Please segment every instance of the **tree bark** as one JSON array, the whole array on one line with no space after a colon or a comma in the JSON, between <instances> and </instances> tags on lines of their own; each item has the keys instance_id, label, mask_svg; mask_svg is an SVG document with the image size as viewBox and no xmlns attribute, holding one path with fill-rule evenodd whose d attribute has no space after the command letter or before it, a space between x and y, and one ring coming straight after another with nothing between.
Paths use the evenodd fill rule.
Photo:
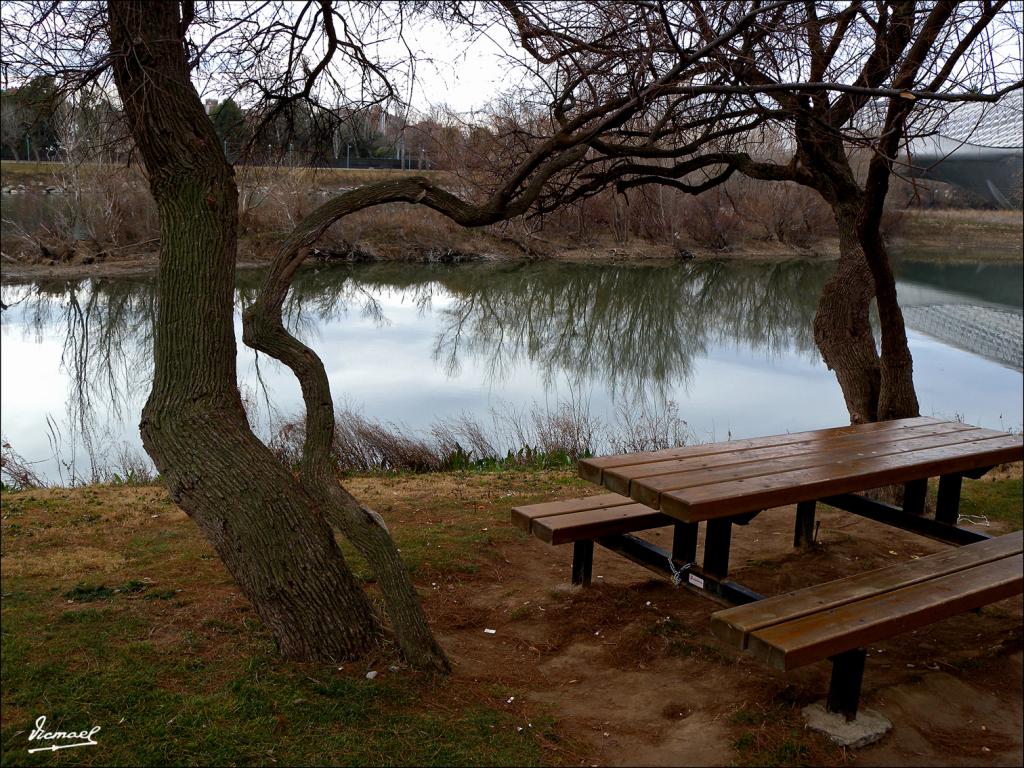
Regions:
<instances>
[{"instance_id":1,"label":"tree bark","mask_svg":"<svg viewBox=\"0 0 1024 768\"><path fill-rule=\"evenodd\" d=\"M861 245L874 281L876 302L879 317L881 346L879 392L877 408L877 420L886 420L920 415L919 405L913 380L913 362L907 338L904 316L898 303L895 279L887 252L877 227L866 232L862 228L860 232Z\"/></svg>"},{"instance_id":2,"label":"tree bark","mask_svg":"<svg viewBox=\"0 0 1024 768\"><path fill-rule=\"evenodd\" d=\"M332 445L335 427L333 404L325 368L316 353L287 331L282 324L280 301L269 305L265 296L246 309L244 316L244 340L250 346L286 364L299 379L306 411L305 440L299 474L303 486L329 519L354 545L370 566L378 580L397 643L405 659L415 668L445 671L449 669L448 661L430 631L417 594L395 544L380 515L362 505L339 484Z\"/></svg>"},{"instance_id":3,"label":"tree bark","mask_svg":"<svg viewBox=\"0 0 1024 768\"><path fill-rule=\"evenodd\" d=\"M874 280L858 236L857 227L858 207L856 201L846 201L833 206L839 233L840 257L835 273L822 290L814 321L815 341L827 366L834 371L841 389L853 424L877 421L881 376L880 361L870 321L870 302L875 293Z\"/></svg>"},{"instance_id":4,"label":"tree bark","mask_svg":"<svg viewBox=\"0 0 1024 768\"><path fill-rule=\"evenodd\" d=\"M173 500L194 519L288 657L309 660L347 659L372 649L381 634L368 599L347 566L321 510L249 429L237 387L233 303L237 224L237 191L232 172L189 76L179 3L109 2L107 12L115 81L160 214L159 304L154 337L154 381L140 424L144 445L168 486Z\"/></svg>"}]
</instances>

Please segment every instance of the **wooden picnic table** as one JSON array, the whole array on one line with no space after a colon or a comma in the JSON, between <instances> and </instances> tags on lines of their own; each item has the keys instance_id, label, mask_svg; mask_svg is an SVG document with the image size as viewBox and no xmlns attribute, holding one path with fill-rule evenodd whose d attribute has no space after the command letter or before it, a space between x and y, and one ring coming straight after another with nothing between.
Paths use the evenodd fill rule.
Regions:
<instances>
[{"instance_id":1,"label":"wooden picnic table","mask_svg":"<svg viewBox=\"0 0 1024 768\"><path fill-rule=\"evenodd\" d=\"M1021 436L976 427L960 422L920 417L813 431L584 460L578 465L581 477L684 521L696 522L766 509L856 491L954 474L965 475L1024 457Z\"/></svg>"},{"instance_id":2,"label":"wooden picnic table","mask_svg":"<svg viewBox=\"0 0 1024 768\"><path fill-rule=\"evenodd\" d=\"M833 666L826 710L853 719L857 714L866 656L865 646L1022 592L1022 538L1019 531L996 538L958 525L962 477L978 478L996 465L1024 458L1023 437L952 421L918 417L876 423L590 459L579 462L579 475L608 489L611 493L520 506L512 509L512 522L551 545L573 543L572 582L583 586L590 583L595 543L672 579L677 584L735 607L713 614L712 629L721 639L784 671L828 658ZM731 532L768 508L797 504L794 546L813 543L815 509L818 502L950 544L960 548L767 599L728 577ZM671 551L664 550L633 533L667 525L674 527ZM859 492L899 484L904 486L902 506L885 503ZM939 477L934 517L924 515L928 479ZM697 563L698 526L705 525L703 562Z\"/></svg>"},{"instance_id":3,"label":"wooden picnic table","mask_svg":"<svg viewBox=\"0 0 1024 768\"><path fill-rule=\"evenodd\" d=\"M696 554L697 523L707 522L703 571L720 581L727 575L731 525L744 523L763 510L796 503L798 512L794 544L807 543L813 530L815 504L820 501L856 514L949 543L966 544L988 538L983 534L957 527L961 477L979 477L996 465L1024 459L1024 441L1021 436L924 416L874 423L583 460L579 464L579 475L678 521L675 549ZM894 484L905 485L903 507L886 504L856 493ZM923 516L928 478L940 477L935 518ZM620 553L639 561L637 546L631 539Z\"/></svg>"}]
</instances>

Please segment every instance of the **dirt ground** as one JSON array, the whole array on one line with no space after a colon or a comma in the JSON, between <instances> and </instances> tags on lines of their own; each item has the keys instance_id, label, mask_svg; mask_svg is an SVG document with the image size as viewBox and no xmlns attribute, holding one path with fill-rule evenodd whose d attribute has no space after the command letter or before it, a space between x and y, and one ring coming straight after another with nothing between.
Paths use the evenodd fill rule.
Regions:
<instances>
[{"instance_id":1,"label":"dirt ground","mask_svg":"<svg viewBox=\"0 0 1024 768\"><path fill-rule=\"evenodd\" d=\"M567 586L572 550L525 539L502 549L503 558L486 580L433 595L427 606L442 628L443 643L456 661L456 675L499 681L520 691L516 699L541 701L552 708L561 727L588 746L586 760L605 765L715 765L789 762L795 751L809 762L865 766L1020 765L1022 760L1022 707L1021 598L1017 598L904 635L870 649L861 704L881 712L894 723L893 732L880 743L855 752L839 750L801 728L795 708L822 698L827 689L829 666L826 662L778 675L715 641L707 626L717 604L680 589L600 547L594 561L595 584L586 590ZM795 508L770 510L733 533L734 579L766 594L775 594L938 551L944 546L830 509L820 511L819 546L812 552L796 553L790 548ZM647 533L653 542L670 547L670 530Z\"/></svg>"}]
</instances>

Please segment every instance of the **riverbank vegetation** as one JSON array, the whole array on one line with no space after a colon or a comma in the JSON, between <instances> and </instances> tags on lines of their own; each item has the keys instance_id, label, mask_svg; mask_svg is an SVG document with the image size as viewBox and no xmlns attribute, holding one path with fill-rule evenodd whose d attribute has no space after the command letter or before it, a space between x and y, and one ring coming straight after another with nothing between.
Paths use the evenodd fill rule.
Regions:
<instances>
[{"instance_id":1,"label":"riverbank vegetation","mask_svg":"<svg viewBox=\"0 0 1024 768\"><path fill-rule=\"evenodd\" d=\"M564 468L592 455L666 449L696 441L673 401L656 408L642 399L632 406L620 405L611 419L601 419L579 398L545 404L536 402L520 410L508 404L493 407L482 417L466 413L447 419L437 419L426 430L414 430L406 426L369 417L353 407L338 409L331 457L337 473L370 472L379 473ZM0 483L5 490L21 490L51 485L77 487L90 484L136 485L155 481L157 474L150 460L131 446L103 433L88 414L62 433L56 424L52 425L53 463L59 475L46 478L37 471L38 462L24 458L5 436L0 453ZM300 465L305 434L303 420L262 410L252 394L245 399L249 422L265 437L268 447L285 466L293 468ZM73 428L85 427L88 434L76 434ZM75 462L76 453L86 453L83 461Z\"/></svg>"},{"instance_id":2,"label":"riverbank vegetation","mask_svg":"<svg viewBox=\"0 0 1024 768\"><path fill-rule=\"evenodd\" d=\"M625 202L610 190L537 219L521 219L470 231L429 209L399 203L360 211L329 228L313 256L328 261L377 261L454 262L482 259L564 259L576 261L639 259L738 258L771 259L838 257L835 221L817 194L793 184L763 184L741 177L696 197L664 188L634 190ZM59 163L3 162L0 166L0 179L5 189L2 246L4 279L29 278L44 275L92 275L154 271L160 244L156 211L138 168L86 164L74 169ZM414 172L384 169L348 169L275 166L239 166L240 265L267 264L290 230L330 195L366 183L425 174L444 185L457 186L457 177L444 171ZM1024 226L1019 212L964 208L955 194L947 199L933 188L903 184L891 194L883 230L895 251L927 252L943 260L1016 261L1024 244Z\"/></svg>"}]
</instances>

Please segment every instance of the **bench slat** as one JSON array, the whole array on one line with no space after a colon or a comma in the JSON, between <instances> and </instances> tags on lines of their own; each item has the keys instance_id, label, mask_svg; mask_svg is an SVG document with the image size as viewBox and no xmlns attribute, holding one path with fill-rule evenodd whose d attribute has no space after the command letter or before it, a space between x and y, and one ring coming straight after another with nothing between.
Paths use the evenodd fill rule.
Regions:
<instances>
[{"instance_id":1,"label":"bench slat","mask_svg":"<svg viewBox=\"0 0 1024 768\"><path fill-rule=\"evenodd\" d=\"M685 459L663 460L607 469L603 470L602 483L611 490L628 495L631 481L642 479L645 485L650 485L650 478L722 467L772 459L784 459L813 455L822 457L822 463L829 463L832 455L841 450L855 448L872 452L910 438L982 430L957 422L944 422L882 432L849 434L791 444L739 450L724 454L704 455ZM991 437L1002 433L987 431Z\"/></svg>"},{"instance_id":2,"label":"bench slat","mask_svg":"<svg viewBox=\"0 0 1024 768\"><path fill-rule=\"evenodd\" d=\"M555 545L648 529L674 524L676 521L645 505L633 503L631 504L546 517L533 520L531 530L534 535L550 544Z\"/></svg>"},{"instance_id":3,"label":"bench slat","mask_svg":"<svg viewBox=\"0 0 1024 768\"><path fill-rule=\"evenodd\" d=\"M945 576L933 579L754 632L749 637L748 650L770 666L785 671L906 632L990 603L1020 594L1024 585L1024 555L1014 555Z\"/></svg>"},{"instance_id":4,"label":"bench slat","mask_svg":"<svg viewBox=\"0 0 1024 768\"><path fill-rule=\"evenodd\" d=\"M600 484L603 470L655 461L734 452L740 450L798 443L820 439L830 436L883 432L928 424L939 424L942 420L929 417L908 418L787 434L717 443L682 447L658 451L624 454L588 459L579 462L579 475L585 479Z\"/></svg>"},{"instance_id":5,"label":"bench slat","mask_svg":"<svg viewBox=\"0 0 1024 768\"><path fill-rule=\"evenodd\" d=\"M928 477L965 471L981 466L1017 461L1024 457L1024 443L1020 436L1006 435L963 444L913 451L909 453L855 460L834 464L706 485L663 493L660 499L661 510L688 523L756 511L824 497Z\"/></svg>"},{"instance_id":6,"label":"bench slat","mask_svg":"<svg viewBox=\"0 0 1024 768\"><path fill-rule=\"evenodd\" d=\"M531 530L531 524L534 519L622 505L635 504L633 500L628 497L613 493L607 493L584 498L575 498L516 507L511 510L511 519L514 525L528 532Z\"/></svg>"},{"instance_id":7,"label":"bench slat","mask_svg":"<svg viewBox=\"0 0 1024 768\"><path fill-rule=\"evenodd\" d=\"M711 617L711 630L718 638L740 649L747 648L750 633L792 620L939 577L948 575L1024 552L1024 533L1019 531L984 541L792 592L717 612Z\"/></svg>"},{"instance_id":8,"label":"bench slat","mask_svg":"<svg viewBox=\"0 0 1024 768\"><path fill-rule=\"evenodd\" d=\"M907 454L926 449L967 443L1006 435L991 430L975 429L933 435L919 436L908 439L879 444L845 446L840 449L824 450L746 463L721 465L707 470L668 474L634 480L629 486L633 499L657 507L662 493L735 480L772 475L799 469L819 467L881 456ZM607 486L617 490L611 483L605 482Z\"/></svg>"}]
</instances>

